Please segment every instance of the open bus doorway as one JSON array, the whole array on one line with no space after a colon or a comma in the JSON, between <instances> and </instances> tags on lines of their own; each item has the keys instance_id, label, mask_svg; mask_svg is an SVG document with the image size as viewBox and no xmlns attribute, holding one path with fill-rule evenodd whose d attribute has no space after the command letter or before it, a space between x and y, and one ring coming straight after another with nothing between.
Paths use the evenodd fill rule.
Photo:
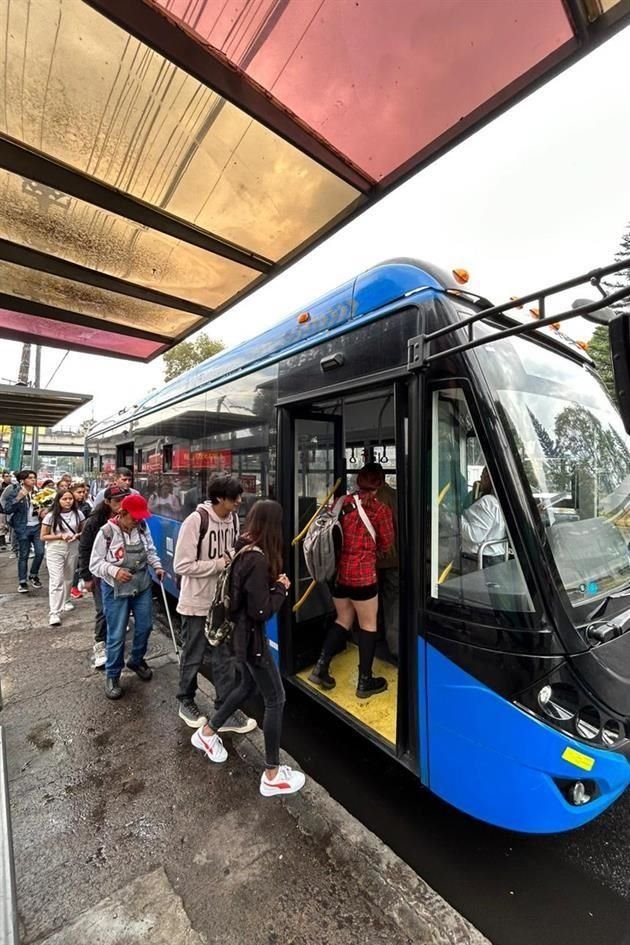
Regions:
<instances>
[{"instance_id":1,"label":"open bus doorway","mask_svg":"<svg viewBox=\"0 0 630 945\"><path fill-rule=\"evenodd\" d=\"M391 507L397 524L404 499L401 491L403 476L399 473L406 453L400 438L406 436L406 419L396 407L395 389L392 384L388 388L347 395L297 408L288 421L293 467L287 478L294 491L285 507L292 510L291 535L298 535L339 480L336 496L355 491L357 474L365 463L380 463L385 481L383 502ZM372 672L387 679L388 691L363 700L356 696L358 664L357 625L352 630L345 648L334 657L330 668L337 684L333 690L322 690L309 681L308 676L318 657L328 626L335 621L335 610L330 587L317 584L297 611L292 614L288 645L284 647L286 669L304 686L328 703L331 708L352 718L395 750L398 744L399 692L399 660L405 647L401 647L400 560L400 530L397 526L395 547L378 563L379 605L377 652ZM293 603L302 600L311 583L300 544L291 549Z\"/></svg>"}]
</instances>

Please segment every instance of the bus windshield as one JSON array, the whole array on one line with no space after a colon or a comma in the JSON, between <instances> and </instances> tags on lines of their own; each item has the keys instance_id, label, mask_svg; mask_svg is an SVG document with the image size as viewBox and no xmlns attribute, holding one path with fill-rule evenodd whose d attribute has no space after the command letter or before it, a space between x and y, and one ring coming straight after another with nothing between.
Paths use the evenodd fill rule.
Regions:
<instances>
[{"instance_id":1,"label":"bus windshield","mask_svg":"<svg viewBox=\"0 0 630 945\"><path fill-rule=\"evenodd\" d=\"M511 432L545 531L547 543L570 603L575 606L617 590L630 581L630 442L618 413L602 383L589 368L540 345L518 338L492 342L479 351L483 367L493 380L502 418Z\"/></svg>"}]
</instances>

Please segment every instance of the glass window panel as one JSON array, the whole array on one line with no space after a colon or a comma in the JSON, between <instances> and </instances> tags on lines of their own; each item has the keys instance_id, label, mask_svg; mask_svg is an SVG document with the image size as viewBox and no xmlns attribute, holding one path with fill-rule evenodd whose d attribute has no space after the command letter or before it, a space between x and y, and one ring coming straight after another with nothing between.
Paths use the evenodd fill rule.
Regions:
<instances>
[{"instance_id":1,"label":"glass window panel","mask_svg":"<svg viewBox=\"0 0 630 945\"><path fill-rule=\"evenodd\" d=\"M9 39L0 45L0 72L5 79L0 94L0 130L57 159L217 235L276 260L285 256L355 201L358 192L151 49L136 40L80 0L65 0L61 5L42 0L0 5L0 32Z\"/></svg>"},{"instance_id":2,"label":"glass window panel","mask_svg":"<svg viewBox=\"0 0 630 945\"><path fill-rule=\"evenodd\" d=\"M197 316L84 284L0 260L0 283L3 292L34 302L39 302L116 324L127 325L139 329L173 337L195 326L201 319Z\"/></svg>"},{"instance_id":3,"label":"glass window panel","mask_svg":"<svg viewBox=\"0 0 630 945\"><path fill-rule=\"evenodd\" d=\"M255 271L114 214L46 186L0 169L0 200L3 210L0 220L0 236L116 277L215 308L243 289L259 275Z\"/></svg>"},{"instance_id":4,"label":"glass window panel","mask_svg":"<svg viewBox=\"0 0 630 945\"><path fill-rule=\"evenodd\" d=\"M433 393L432 413L431 490L431 596L449 604L484 609L495 613L530 612L534 609L484 457L463 391L457 387Z\"/></svg>"},{"instance_id":5,"label":"glass window panel","mask_svg":"<svg viewBox=\"0 0 630 945\"><path fill-rule=\"evenodd\" d=\"M302 0L284 5L281 17L276 17L276 0L264 0L254 5L247 0L232 0L219 6L214 0L154 0L220 51L373 178L380 179L434 141L574 37L562 0L397 0L393 17L391 5L381 0L342 3L338 0ZM374 133L374 116L378 116L378 134Z\"/></svg>"},{"instance_id":6,"label":"glass window panel","mask_svg":"<svg viewBox=\"0 0 630 945\"><path fill-rule=\"evenodd\" d=\"M38 343L45 345L49 343L56 345L65 344L93 350L95 354L118 354L129 357L141 358L147 360L164 350L165 346L157 342L121 334L111 331L96 329L4 309L0 309L0 329L31 337Z\"/></svg>"}]
</instances>

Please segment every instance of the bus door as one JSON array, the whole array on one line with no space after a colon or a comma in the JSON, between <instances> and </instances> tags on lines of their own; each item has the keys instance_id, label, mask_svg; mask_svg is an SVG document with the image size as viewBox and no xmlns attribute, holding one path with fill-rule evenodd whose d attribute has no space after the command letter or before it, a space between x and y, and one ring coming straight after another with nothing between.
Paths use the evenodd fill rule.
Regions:
<instances>
[{"instance_id":1,"label":"bus door","mask_svg":"<svg viewBox=\"0 0 630 945\"><path fill-rule=\"evenodd\" d=\"M291 537L299 534L340 477L340 491L355 490L357 473L365 462L381 463L386 485L380 500L391 507L397 521L397 545L378 565L379 605L377 644L373 673L387 679L388 691L366 700L356 696L359 628L357 624L348 635L345 649L335 656L330 667L337 685L326 691L309 679L327 630L336 617L330 589L318 583L296 612L283 616L283 670L330 707L415 769L418 765L417 734L417 672L416 621L409 618L407 569L411 568L410 542L417 543L415 530L409 529L408 462L408 394L406 380L392 385L344 393L338 400L322 402L296 415L284 408L281 416L279 452L285 486L281 499L285 510L291 510ZM287 549L293 584L290 598L293 606L302 599L310 584L301 543Z\"/></svg>"},{"instance_id":2,"label":"bus door","mask_svg":"<svg viewBox=\"0 0 630 945\"><path fill-rule=\"evenodd\" d=\"M297 412L285 412L284 421L286 440L283 446L285 474L285 493L282 498L287 515L288 536L291 540L302 531L340 479L340 490L345 490L345 466L343 454L342 416L314 411L302 408ZM305 564L301 542L288 547L286 556L287 570L292 582L290 598L292 605L305 598L298 610L292 613L291 627L283 641L283 665L286 671L294 674L314 662L321 646L330 614L335 612L327 586L318 584L305 596L312 582Z\"/></svg>"}]
</instances>

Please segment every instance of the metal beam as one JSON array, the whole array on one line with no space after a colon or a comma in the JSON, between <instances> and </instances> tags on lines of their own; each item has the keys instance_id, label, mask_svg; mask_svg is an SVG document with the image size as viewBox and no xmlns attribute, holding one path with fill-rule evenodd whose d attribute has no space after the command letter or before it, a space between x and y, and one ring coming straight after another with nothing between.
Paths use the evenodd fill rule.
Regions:
<instances>
[{"instance_id":1,"label":"metal beam","mask_svg":"<svg viewBox=\"0 0 630 945\"><path fill-rule=\"evenodd\" d=\"M297 117L239 68L176 20L165 10L157 7L148 0L85 0L90 6L191 75L340 178L363 193L369 193L375 181Z\"/></svg>"},{"instance_id":2,"label":"metal beam","mask_svg":"<svg viewBox=\"0 0 630 945\"><path fill-rule=\"evenodd\" d=\"M179 218L101 182L68 165L58 162L10 137L0 134L0 166L11 172L72 196L149 228L158 231L259 272L267 272L275 265L272 261L213 235Z\"/></svg>"},{"instance_id":3,"label":"metal beam","mask_svg":"<svg viewBox=\"0 0 630 945\"><path fill-rule=\"evenodd\" d=\"M141 363L150 363L166 351L170 345L164 344L149 356L141 356L115 352L108 350L104 352L86 345L76 344L69 346L68 342L46 338L44 347L94 355L105 355L109 358L113 358ZM17 330L0 327L0 337L4 340L16 341L22 343L33 343L33 335Z\"/></svg>"},{"instance_id":4,"label":"metal beam","mask_svg":"<svg viewBox=\"0 0 630 945\"><path fill-rule=\"evenodd\" d=\"M11 241L0 238L0 259L35 270L44 272L70 280L158 305L165 306L192 314L204 319L211 319L214 315L214 310L205 306L109 275Z\"/></svg>"},{"instance_id":5,"label":"metal beam","mask_svg":"<svg viewBox=\"0 0 630 945\"><path fill-rule=\"evenodd\" d=\"M114 322L85 315L39 302L35 302L13 295L0 292L0 308L5 308L16 312L59 321L69 324L87 327L97 330L152 341L170 346L174 343L172 337ZM0 325L0 337L6 337L6 329ZM74 350L74 345L65 341L63 346ZM48 345L48 340L41 340L40 343ZM36 339L31 336L30 341L35 343Z\"/></svg>"}]
</instances>

